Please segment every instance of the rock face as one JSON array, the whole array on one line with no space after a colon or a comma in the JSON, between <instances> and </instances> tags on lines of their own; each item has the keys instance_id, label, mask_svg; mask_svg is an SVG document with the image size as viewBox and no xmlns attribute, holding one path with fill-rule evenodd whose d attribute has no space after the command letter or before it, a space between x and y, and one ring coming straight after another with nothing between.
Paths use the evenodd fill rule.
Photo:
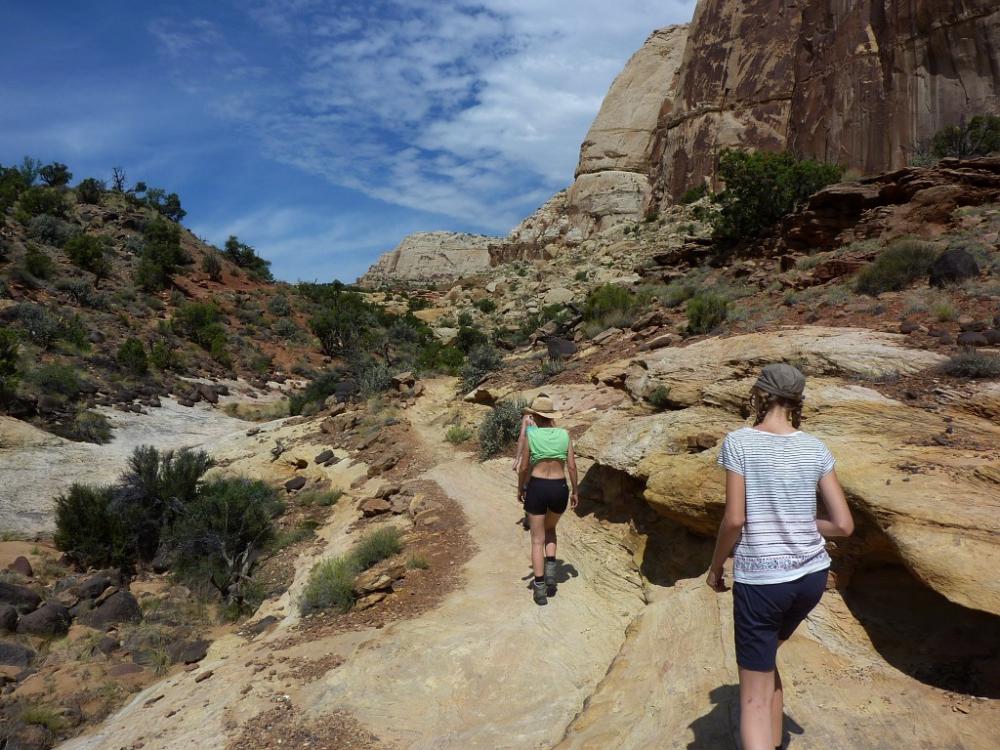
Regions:
<instances>
[{"instance_id":1,"label":"rock face","mask_svg":"<svg viewBox=\"0 0 1000 750\"><path fill-rule=\"evenodd\" d=\"M443 232L428 232L409 235L393 250L381 256L359 280L361 286L373 287L389 281L396 283L423 283L450 280L479 273L490 267L489 245L497 239L472 234Z\"/></svg>"},{"instance_id":2,"label":"rock face","mask_svg":"<svg viewBox=\"0 0 1000 750\"><path fill-rule=\"evenodd\" d=\"M856 0L848 3L816 0L790 5L779 0L701 0L694 15L674 97L663 111L652 150L654 199L668 204L713 173L718 150L731 145L774 150L788 149L807 156L855 168L868 174L900 167L941 127L957 123L959 116L994 111L1000 103L1000 9L993 0L935 1Z\"/></svg>"}]
</instances>

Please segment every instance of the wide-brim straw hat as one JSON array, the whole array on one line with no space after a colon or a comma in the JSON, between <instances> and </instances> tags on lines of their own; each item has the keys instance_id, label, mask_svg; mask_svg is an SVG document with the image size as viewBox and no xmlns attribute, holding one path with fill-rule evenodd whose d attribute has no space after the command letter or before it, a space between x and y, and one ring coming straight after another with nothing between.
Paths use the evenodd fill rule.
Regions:
<instances>
[{"instance_id":1,"label":"wide-brim straw hat","mask_svg":"<svg viewBox=\"0 0 1000 750\"><path fill-rule=\"evenodd\" d=\"M524 407L522 414L534 414L549 419L557 419L562 417L562 413L555 410L554 404L551 398L544 394L540 394L533 399L530 406Z\"/></svg>"}]
</instances>

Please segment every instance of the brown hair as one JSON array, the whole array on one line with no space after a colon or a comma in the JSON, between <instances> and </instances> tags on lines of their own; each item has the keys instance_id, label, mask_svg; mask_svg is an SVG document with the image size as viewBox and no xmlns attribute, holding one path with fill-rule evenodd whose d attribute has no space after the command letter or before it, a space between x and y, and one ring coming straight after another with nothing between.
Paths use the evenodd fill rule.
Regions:
<instances>
[{"instance_id":1,"label":"brown hair","mask_svg":"<svg viewBox=\"0 0 1000 750\"><path fill-rule=\"evenodd\" d=\"M751 389L749 400L750 411L754 419L754 425L759 425L765 418L767 414L774 406L779 405L789 410L792 426L797 430L801 424L803 401L773 395L755 386Z\"/></svg>"}]
</instances>

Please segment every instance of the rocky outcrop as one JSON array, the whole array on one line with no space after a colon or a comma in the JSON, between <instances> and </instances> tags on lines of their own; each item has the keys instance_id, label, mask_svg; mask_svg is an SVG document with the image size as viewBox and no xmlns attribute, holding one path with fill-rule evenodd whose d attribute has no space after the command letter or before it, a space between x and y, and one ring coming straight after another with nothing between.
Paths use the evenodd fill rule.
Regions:
<instances>
[{"instance_id":1,"label":"rocky outcrop","mask_svg":"<svg viewBox=\"0 0 1000 750\"><path fill-rule=\"evenodd\" d=\"M427 232L408 235L394 250L382 255L358 281L364 287L374 287L388 282L399 283L431 283L470 276L488 269L490 265L489 245L497 239L480 235L445 232Z\"/></svg>"},{"instance_id":2,"label":"rocky outcrop","mask_svg":"<svg viewBox=\"0 0 1000 750\"><path fill-rule=\"evenodd\" d=\"M656 202L671 203L689 188L713 176L718 151L729 146L791 151L872 174L902 166L940 127L957 123L961 116L997 110L1000 101L1000 9L992 0L977 0L888 3L884 0L857 0L845 3L817 0L791 5L779 0L702 0L695 11L674 97L664 108L653 147L651 176Z\"/></svg>"},{"instance_id":3,"label":"rocky outcrop","mask_svg":"<svg viewBox=\"0 0 1000 750\"><path fill-rule=\"evenodd\" d=\"M578 443L579 450L602 465L645 482L644 498L658 513L701 535L712 535L721 517L724 498L723 478L715 466L719 443L726 432L745 424L740 410L758 367L772 361L794 361L809 374L805 428L825 440L839 461L837 470L861 525L868 529L844 548L867 564L898 562L932 590L964 607L1000 615L1000 584L990 572L1000 561L1000 526L997 513L998 474L988 467L992 449L1000 440L998 424L959 407L932 414L883 395L864 383L905 376L934 367L944 359L938 354L902 348L903 336L852 329L811 327L703 341L684 348L651 353L638 360L608 366L593 374L599 383L617 379L632 396L641 399L660 387L666 390L669 411L638 417L626 411L611 412L594 424ZM986 393L962 398L959 402L990 401ZM849 561L842 561L843 583L852 573Z\"/></svg>"}]
</instances>

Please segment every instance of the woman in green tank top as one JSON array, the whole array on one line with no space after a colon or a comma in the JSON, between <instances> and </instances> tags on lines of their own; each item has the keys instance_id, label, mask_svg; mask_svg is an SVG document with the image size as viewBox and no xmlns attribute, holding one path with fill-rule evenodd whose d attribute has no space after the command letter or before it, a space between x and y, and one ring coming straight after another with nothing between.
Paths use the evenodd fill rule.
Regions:
<instances>
[{"instance_id":1,"label":"woman in green tank top","mask_svg":"<svg viewBox=\"0 0 1000 750\"><path fill-rule=\"evenodd\" d=\"M518 481L518 500L523 500L529 521L531 536L531 557L534 575L532 590L534 601L540 605L546 604L549 596L554 596L557 588L556 574L557 524L568 505L574 508L578 505L578 477L572 441L567 430L555 426L554 420L560 416L548 395L538 395L524 412L534 415L536 426L525 433L525 439L520 446ZM566 474L568 474L572 489L567 485Z\"/></svg>"}]
</instances>

